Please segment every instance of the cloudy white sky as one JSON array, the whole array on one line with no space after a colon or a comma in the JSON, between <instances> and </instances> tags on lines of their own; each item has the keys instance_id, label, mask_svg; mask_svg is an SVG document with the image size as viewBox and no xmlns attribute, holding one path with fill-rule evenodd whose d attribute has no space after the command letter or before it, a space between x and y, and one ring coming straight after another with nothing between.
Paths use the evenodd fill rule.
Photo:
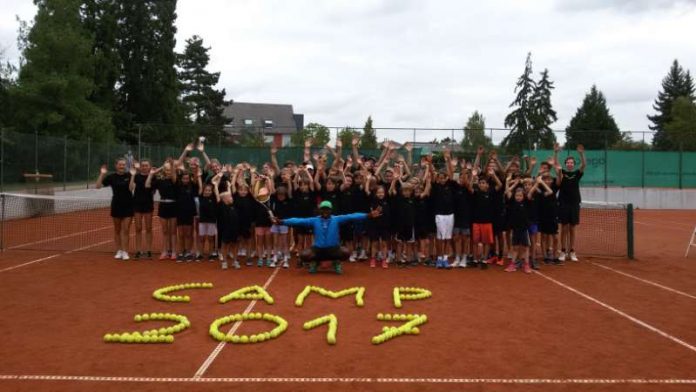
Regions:
<instances>
[{"instance_id":1,"label":"cloudy white sky","mask_svg":"<svg viewBox=\"0 0 696 392\"><path fill-rule=\"evenodd\" d=\"M522 72L527 51L532 53L535 74L547 67L556 86L552 101L559 115L553 128L564 129L586 93L594 83L604 92L621 130L647 131L646 115L674 58L696 73L696 0L530 0L470 2L451 0L292 0L179 0L179 46L190 35L200 34L212 49L211 70L222 71L221 84L233 100L293 104L296 112L305 114L306 122L315 121L329 126L362 125L369 114L377 127L461 127L475 109L485 114L488 127L502 127L517 77ZM30 0L0 0L0 45L11 59L17 59L15 15L30 20L35 12Z\"/></svg>"}]
</instances>

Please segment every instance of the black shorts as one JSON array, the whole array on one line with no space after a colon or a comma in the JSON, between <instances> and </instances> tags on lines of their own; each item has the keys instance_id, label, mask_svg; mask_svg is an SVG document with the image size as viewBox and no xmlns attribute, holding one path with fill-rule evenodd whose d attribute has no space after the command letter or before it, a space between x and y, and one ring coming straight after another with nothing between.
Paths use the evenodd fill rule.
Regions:
<instances>
[{"instance_id":1,"label":"black shorts","mask_svg":"<svg viewBox=\"0 0 696 392\"><path fill-rule=\"evenodd\" d=\"M402 227L398 229L397 228L396 238L398 242L414 242L416 238L416 231L414 227Z\"/></svg>"},{"instance_id":2,"label":"black shorts","mask_svg":"<svg viewBox=\"0 0 696 392\"><path fill-rule=\"evenodd\" d=\"M121 219L131 217L134 215L134 212L132 203L122 203L116 204L112 203L111 208L111 214L110 212L111 217Z\"/></svg>"},{"instance_id":3,"label":"black shorts","mask_svg":"<svg viewBox=\"0 0 696 392\"><path fill-rule=\"evenodd\" d=\"M417 240L420 240L430 238L435 232L435 230L431 230L431 228L427 225L422 225L416 224L415 229L415 236Z\"/></svg>"},{"instance_id":4,"label":"black shorts","mask_svg":"<svg viewBox=\"0 0 696 392\"><path fill-rule=\"evenodd\" d=\"M493 230L495 235L507 230L506 215L506 214L502 212L498 212L495 216L492 223L493 223Z\"/></svg>"},{"instance_id":5,"label":"black shorts","mask_svg":"<svg viewBox=\"0 0 696 392\"><path fill-rule=\"evenodd\" d=\"M329 260L332 261L337 260L341 260L345 259L346 254L342 251L341 247L337 247L323 248L311 247L314 254L313 261L325 261Z\"/></svg>"},{"instance_id":6,"label":"black shorts","mask_svg":"<svg viewBox=\"0 0 696 392\"><path fill-rule=\"evenodd\" d=\"M194 215L190 214L181 214L176 217L176 222L177 226L192 226L193 224L194 219Z\"/></svg>"},{"instance_id":7,"label":"black shorts","mask_svg":"<svg viewBox=\"0 0 696 392\"><path fill-rule=\"evenodd\" d=\"M559 207L559 222L562 224L578 225L580 222L580 204L561 204Z\"/></svg>"},{"instance_id":8,"label":"black shorts","mask_svg":"<svg viewBox=\"0 0 696 392\"><path fill-rule=\"evenodd\" d=\"M135 203L134 201L134 212L144 214L148 213L152 213L154 210L154 204L152 201L144 202L140 202L136 201Z\"/></svg>"},{"instance_id":9,"label":"black shorts","mask_svg":"<svg viewBox=\"0 0 696 392\"><path fill-rule=\"evenodd\" d=\"M379 240L386 241L390 240L391 236L390 231L388 227L384 227L368 225L367 230L367 235L369 239L374 240Z\"/></svg>"},{"instance_id":10,"label":"black shorts","mask_svg":"<svg viewBox=\"0 0 696 392\"><path fill-rule=\"evenodd\" d=\"M172 202L159 202L158 217L165 219L171 219L177 217L177 213L176 204Z\"/></svg>"},{"instance_id":11,"label":"black shorts","mask_svg":"<svg viewBox=\"0 0 696 392\"><path fill-rule=\"evenodd\" d=\"M220 240L221 243L226 244L232 243L237 241L239 237L239 232L236 230L232 229L228 229L222 228L222 230L218 231Z\"/></svg>"},{"instance_id":12,"label":"black shorts","mask_svg":"<svg viewBox=\"0 0 696 392\"><path fill-rule=\"evenodd\" d=\"M554 216L550 218L546 217L539 221L538 225L538 229L540 233L549 235L553 235L558 234L558 225L557 221Z\"/></svg>"},{"instance_id":13,"label":"black shorts","mask_svg":"<svg viewBox=\"0 0 696 392\"><path fill-rule=\"evenodd\" d=\"M313 234L313 230L311 227L295 226L293 229L295 233L302 235L309 235Z\"/></svg>"},{"instance_id":14,"label":"black shorts","mask_svg":"<svg viewBox=\"0 0 696 392\"><path fill-rule=\"evenodd\" d=\"M353 227L352 223L345 223L340 226L339 231L340 238L342 242L351 241L353 240Z\"/></svg>"},{"instance_id":15,"label":"black shorts","mask_svg":"<svg viewBox=\"0 0 696 392\"><path fill-rule=\"evenodd\" d=\"M523 229L512 229L512 246L530 246L531 243L527 227Z\"/></svg>"}]
</instances>

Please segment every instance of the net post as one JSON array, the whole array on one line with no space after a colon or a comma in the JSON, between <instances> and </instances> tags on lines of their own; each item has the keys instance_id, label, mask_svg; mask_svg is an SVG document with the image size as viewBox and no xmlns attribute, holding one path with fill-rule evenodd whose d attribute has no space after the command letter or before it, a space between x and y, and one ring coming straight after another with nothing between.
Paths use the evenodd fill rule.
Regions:
<instances>
[{"instance_id":1,"label":"net post","mask_svg":"<svg viewBox=\"0 0 696 392\"><path fill-rule=\"evenodd\" d=\"M5 130L4 128L0 128L0 192L4 192L4 162L5 164L4 149Z\"/></svg>"},{"instance_id":2,"label":"net post","mask_svg":"<svg viewBox=\"0 0 696 392\"><path fill-rule=\"evenodd\" d=\"M66 189L67 183L67 159L68 161L67 154L67 150L68 152L67 145L68 142L67 135L64 135L64 144L63 171L63 191L67 190Z\"/></svg>"},{"instance_id":3,"label":"net post","mask_svg":"<svg viewBox=\"0 0 696 392\"><path fill-rule=\"evenodd\" d=\"M4 193L0 193L0 205L1 209L0 216L0 252L4 252L4 224L5 218L6 198L5 200L6 195Z\"/></svg>"},{"instance_id":4,"label":"net post","mask_svg":"<svg viewBox=\"0 0 696 392\"><path fill-rule=\"evenodd\" d=\"M626 224L627 226L627 254L629 259L632 260L634 259L634 219L633 215L634 209L632 203L629 203L626 208L627 214Z\"/></svg>"},{"instance_id":5,"label":"net post","mask_svg":"<svg viewBox=\"0 0 696 392\"><path fill-rule=\"evenodd\" d=\"M86 163L87 161L86 168L86 188L89 189L90 177L90 173L91 153L91 137L87 137L87 158Z\"/></svg>"}]
</instances>

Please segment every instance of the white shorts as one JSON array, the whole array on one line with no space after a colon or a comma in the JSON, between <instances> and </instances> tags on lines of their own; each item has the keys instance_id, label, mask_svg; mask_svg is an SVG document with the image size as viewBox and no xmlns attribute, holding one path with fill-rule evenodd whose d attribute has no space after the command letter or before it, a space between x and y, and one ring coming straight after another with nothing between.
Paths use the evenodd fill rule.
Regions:
<instances>
[{"instance_id":1,"label":"white shorts","mask_svg":"<svg viewBox=\"0 0 696 392\"><path fill-rule=\"evenodd\" d=\"M216 236L217 234L217 225L214 223L199 223L198 226L198 235L201 236Z\"/></svg>"},{"instance_id":2,"label":"white shorts","mask_svg":"<svg viewBox=\"0 0 696 392\"><path fill-rule=\"evenodd\" d=\"M454 224L454 213L449 215L436 215L435 220L437 231L437 240L448 240L452 239L452 236Z\"/></svg>"}]
</instances>

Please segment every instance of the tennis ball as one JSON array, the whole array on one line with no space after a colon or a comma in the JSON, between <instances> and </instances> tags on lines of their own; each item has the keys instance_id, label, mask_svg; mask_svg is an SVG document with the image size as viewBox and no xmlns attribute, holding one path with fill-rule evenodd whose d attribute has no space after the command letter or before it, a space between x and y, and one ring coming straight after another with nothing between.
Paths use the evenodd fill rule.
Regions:
<instances>
[{"instance_id":1,"label":"tennis ball","mask_svg":"<svg viewBox=\"0 0 696 392\"><path fill-rule=\"evenodd\" d=\"M242 335L241 334L239 342L244 344L249 342L249 337L246 335Z\"/></svg>"},{"instance_id":2,"label":"tennis ball","mask_svg":"<svg viewBox=\"0 0 696 392\"><path fill-rule=\"evenodd\" d=\"M164 336L164 341L167 343L173 343L174 341L174 337L170 335L166 336Z\"/></svg>"},{"instance_id":3,"label":"tennis ball","mask_svg":"<svg viewBox=\"0 0 696 392\"><path fill-rule=\"evenodd\" d=\"M380 313L377 314L377 319L379 320L383 320L384 318L384 314Z\"/></svg>"},{"instance_id":4,"label":"tennis ball","mask_svg":"<svg viewBox=\"0 0 696 392\"><path fill-rule=\"evenodd\" d=\"M104 341L107 342L111 342L113 340L113 336L110 334L105 334L103 338Z\"/></svg>"},{"instance_id":5,"label":"tennis ball","mask_svg":"<svg viewBox=\"0 0 696 392\"><path fill-rule=\"evenodd\" d=\"M251 335L249 338L249 342L252 343L256 343L258 342L258 338L257 335Z\"/></svg>"}]
</instances>

